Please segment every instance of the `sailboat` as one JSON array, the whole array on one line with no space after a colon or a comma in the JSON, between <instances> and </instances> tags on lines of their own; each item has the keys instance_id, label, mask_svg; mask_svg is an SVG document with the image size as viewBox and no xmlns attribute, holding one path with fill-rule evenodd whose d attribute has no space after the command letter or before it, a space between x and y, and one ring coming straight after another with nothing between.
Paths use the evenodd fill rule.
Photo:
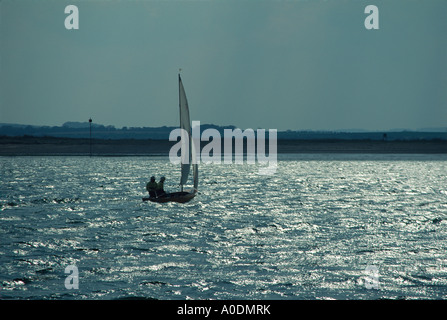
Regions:
<instances>
[{"instance_id":1,"label":"sailboat","mask_svg":"<svg viewBox=\"0 0 447 320\"><path fill-rule=\"evenodd\" d=\"M191 123L189 113L189 109L185 91L180 74L178 75L179 87L179 98L180 120L180 128L182 129L181 144L182 150L188 150L188 154L186 154L187 160L185 162L182 156L181 171L181 176L180 183L181 191L177 192L167 193L157 197L143 197L143 201L148 201L161 203L172 202L184 203L189 201L195 197L198 190L198 165L196 158L195 146L192 142L192 136ZM183 186L187 183L191 168L191 162L193 169L193 189L187 190L183 190ZM183 136L184 133L188 136Z\"/></svg>"}]
</instances>

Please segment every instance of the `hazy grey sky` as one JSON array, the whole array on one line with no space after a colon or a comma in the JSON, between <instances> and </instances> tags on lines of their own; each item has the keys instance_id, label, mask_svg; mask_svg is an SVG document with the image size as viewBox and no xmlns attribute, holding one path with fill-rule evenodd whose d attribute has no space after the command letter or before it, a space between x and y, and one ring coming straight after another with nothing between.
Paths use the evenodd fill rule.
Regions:
<instances>
[{"instance_id":1,"label":"hazy grey sky","mask_svg":"<svg viewBox=\"0 0 447 320\"><path fill-rule=\"evenodd\" d=\"M375 130L447 126L447 0L398 0L376 1L341 0L277 1L272 0L136 1L50 1L2 0L0 4L0 122L40 125L60 125L67 121L87 121L91 116L94 122L118 127L178 125L178 94L177 71L182 67L182 76L189 102L192 120L223 125L231 124L241 128L307 129L322 130L357 128ZM379 30L366 30L364 8L371 3L379 8ZM66 16L65 6L75 4L79 10L79 30L67 30L64 25Z\"/></svg>"}]
</instances>

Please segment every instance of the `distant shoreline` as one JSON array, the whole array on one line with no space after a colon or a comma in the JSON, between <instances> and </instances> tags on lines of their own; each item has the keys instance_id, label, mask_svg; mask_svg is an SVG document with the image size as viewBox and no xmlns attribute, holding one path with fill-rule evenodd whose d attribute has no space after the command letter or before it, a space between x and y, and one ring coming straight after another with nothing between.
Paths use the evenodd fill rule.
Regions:
<instances>
[{"instance_id":1,"label":"distant shoreline","mask_svg":"<svg viewBox=\"0 0 447 320\"><path fill-rule=\"evenodd\" d=\"M285 140L277 140L277 153L365 153L388 154L447 154L447 140L410 140L400 141L396 140L390 141L364 140ZM0 141L0 156L81 156L90 154L90 140L85 138L68 138L24 136L20 137L1 136ZM122 139L116 140L92 139L92 156L115 156L168 155L171 148L176 143L167 140L135 139ZM208 143L202 141L202 147Z\"/></svg>"}]
</instances>

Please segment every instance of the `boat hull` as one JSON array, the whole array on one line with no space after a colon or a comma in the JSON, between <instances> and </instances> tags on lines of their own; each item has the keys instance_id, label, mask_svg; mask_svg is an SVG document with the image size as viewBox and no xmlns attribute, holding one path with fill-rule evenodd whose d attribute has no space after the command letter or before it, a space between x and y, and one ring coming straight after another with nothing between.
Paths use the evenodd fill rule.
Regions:
<instances>
[{"instance_id":1,"label":"boat hull","mask_svg":"<svg viewBox=\"0 0 447 320\"><path fill-rule=\"evenodd\" d=\"M175 192L171 193L167 193L159 197L143 197L142 200L144 201L148 201L160 203L173 202L184 203L189 201L195 197L196 193L197 192Z\"/></svg>"}]
</instances>

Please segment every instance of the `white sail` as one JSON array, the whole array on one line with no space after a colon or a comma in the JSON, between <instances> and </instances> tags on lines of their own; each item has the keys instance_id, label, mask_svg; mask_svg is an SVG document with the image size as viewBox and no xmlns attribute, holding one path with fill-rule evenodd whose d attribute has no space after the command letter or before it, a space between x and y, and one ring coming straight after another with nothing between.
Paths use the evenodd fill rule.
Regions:
<instances>
[{"instance_id":1,"label":"white sail","mask_svg":"<svg viewBox=\"0 0 447 320\"><path fill-rule=\"evenodd\" d=\"M179 73L179 98L180 120L180 128L183 129L181 133L181 176L180 185L183 186L187 181L190 169L191 163L191 124L190 120L188 104L185 91Z\"/></svg>"}]
</instances>

